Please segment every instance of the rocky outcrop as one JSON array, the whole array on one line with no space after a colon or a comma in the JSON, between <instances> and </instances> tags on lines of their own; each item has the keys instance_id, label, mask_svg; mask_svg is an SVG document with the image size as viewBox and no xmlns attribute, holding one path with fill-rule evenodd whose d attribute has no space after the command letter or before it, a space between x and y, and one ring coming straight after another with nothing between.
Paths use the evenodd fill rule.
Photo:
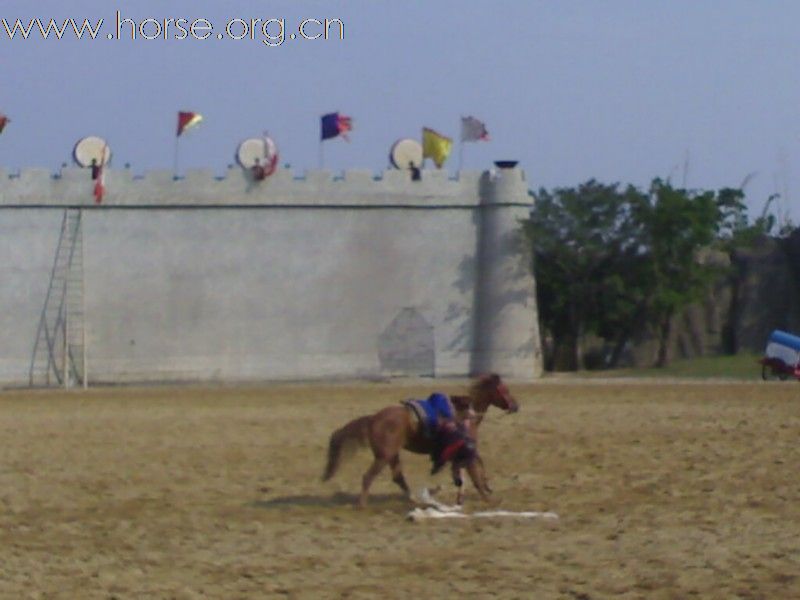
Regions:
<instances>
[{"instance_id":1,"label":"rocky outcrop","mask_svg":"<svg viewBox=\"0 0 800 600\"><path fill-rule=\"evenodd\" d=\"M751 247L736 250L729 255L721 252L707 252L701 259L717 266L720 273L704 302L690 306L674 320L670 342L670 357L674 359L744 352L762 352L771 331L778 329L800 333L800 229L787 238L761 237ZM658 346L656 332L651 328L645 328L628 346L619 366L653 366ZM595 343L592 352L596 355L603 352Z\"/></svg>"},{"instance_id":2,"label":"rocky outcrop","mask_svg":"<svg viewBox=\"0 0 800 600\"><path fill-rule=\"evenodd\" d=\"M797 254L792 258L791 249L800 246L797 234L787 239L761 238L750 248L735 251L732 256L735 273L733 278L734 298L731 327L732 337L732 347L735 352L762 350L768 335L773 329L796 330L799 321L798 316Z\"/></svg>"}]
</instances>

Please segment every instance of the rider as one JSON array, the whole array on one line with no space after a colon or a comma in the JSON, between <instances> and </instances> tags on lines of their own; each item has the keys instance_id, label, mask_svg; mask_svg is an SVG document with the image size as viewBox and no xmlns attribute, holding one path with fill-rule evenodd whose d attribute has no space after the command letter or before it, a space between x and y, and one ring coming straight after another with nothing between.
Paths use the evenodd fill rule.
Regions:
<instances>
[{"instance_id":1,"label":"rider","mask_svg":"<svg viewBox=\"0 0 800 600\"><path fill-rule=\"evenodd\" d=\"M470 460L475 451L475 444L467 432L464 425L456 422L452 404L449 398L444 393L432 393L424 404L428 419L428 426L433 438L433 447L431 458L433 463L431 474L437 474L447 462L454 459L466 461Z\"/></svg>"}]
</instances>

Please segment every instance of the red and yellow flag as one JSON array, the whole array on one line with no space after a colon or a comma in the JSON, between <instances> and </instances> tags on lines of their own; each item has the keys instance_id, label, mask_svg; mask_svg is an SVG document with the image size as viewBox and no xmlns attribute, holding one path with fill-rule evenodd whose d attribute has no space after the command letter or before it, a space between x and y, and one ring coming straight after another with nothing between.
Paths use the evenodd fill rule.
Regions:
<instances>
[{"instance_id":1,"label":"red and yellow flag","mask_svg":"<svg viewBox=\"0 0 800 600\"><path fill-rule=\"evenodd\" d=\"M186 130L200 123L203 119L202 115L194 112L180 111L178 114L177 136L180 137L184 132Z\"/></svg>"},{"instance_id":2,"label":"red and yellow flag","mask_svg":"<svg viewBox=\"0 0 800 600\"><path fill-rule=\"evenodd\" d=\"M5 127L10 120L4 115L0 112L0 133L2 133Z\"/></svg>"}]
</instances>

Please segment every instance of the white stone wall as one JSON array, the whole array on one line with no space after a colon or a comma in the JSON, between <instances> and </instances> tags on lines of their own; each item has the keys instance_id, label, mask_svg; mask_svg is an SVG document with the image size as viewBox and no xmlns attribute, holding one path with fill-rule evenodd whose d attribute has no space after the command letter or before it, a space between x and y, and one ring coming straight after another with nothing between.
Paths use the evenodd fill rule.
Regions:
<instances>
[{"instance_id":1,"label":"white stone wall","mask_svg":"<svg viewBox=\"0 0 800 600\"><path fill-rule=\"evenodd\" d=\"M0 342L0 383L26 383L40 313L44 302L64 207L83 206L84 261L89 379L95 382L190 380L246 380L393 375L406 342L392 325L400 315L414 314L431 342L435 376L464 375L475 369L476 291L488 262L477 258L483 213L493 178L490 174L468 173L453 181L439 171L424 171L422 182L411 182L403 172L391 171L376 179L368 172L351 170L338 179L327 172L312 172L300 180L284 169L263 183L253 184L237 169L221 180L203 171L174 182L170 173L151 173L135 179L126 171L108 171L104 204L95 207L88 171L67 168L58 179L40 170L27 170L12 178L0 171ZM494 339L487 347L513 359L484 362L507 376L530 378L539 376L541 365L534 303L512 312L513 349ZM518 214L529 201L524 184L499 199L510 204L491 210ZM530 274L513 284L526 290L525 304L534 296ZM515 220L501 219L504 227L516 226ZM387 344L393 361L385 362Z\"/></svg>"}]
</instances>

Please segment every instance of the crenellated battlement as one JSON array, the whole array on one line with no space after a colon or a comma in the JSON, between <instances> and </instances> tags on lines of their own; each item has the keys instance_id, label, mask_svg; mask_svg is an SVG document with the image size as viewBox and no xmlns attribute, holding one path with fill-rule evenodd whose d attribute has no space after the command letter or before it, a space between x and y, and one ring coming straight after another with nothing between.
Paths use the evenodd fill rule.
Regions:
<instances>
[{"instance_id":1,"label":"crenellated battlement","mask_svg":"<svg viewBox=\"0 0 800 600\"><path fill-rule=\"evenodd\" d=\"M439 170L422 170L420 181L412 181L408 171L387 170L377 175L366 169L349 169L340 174L327 170L310 170L299 176L289 169L280 168L271 176L260 182L252 180L248 172L238 167L230 167L221 177L209 169L193 169L177 179L169 170L154 170L138 176L128 169L106 169L104 206L224 206L241 205L264 206L310 205L355 206L475 206L481 203L481 180L495 176L493 171L463 171L451 178L448 172ZM94 206L93 185L88 168L68 167L56 173L40 168L27 168L13 174L0 167L0 207L31 206ZM513 176L524 182L524 172L514 169Z\"/></svg>"}]
</instances>

